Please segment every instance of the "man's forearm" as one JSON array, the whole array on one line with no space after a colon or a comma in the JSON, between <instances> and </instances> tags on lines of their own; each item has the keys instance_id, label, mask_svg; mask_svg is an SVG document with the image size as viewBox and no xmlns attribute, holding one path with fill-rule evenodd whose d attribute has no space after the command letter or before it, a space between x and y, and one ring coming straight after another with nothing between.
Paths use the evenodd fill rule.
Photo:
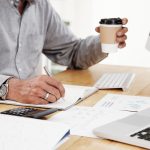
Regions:
<instances>
[{"instance_id":1,"label":"man's forearm","mask_svg":"<svg viewBox=\"0 0 150 150\"><path fill-rule=\"evenodd\" d=\"M109 55L107 54L102 52L101 47L100 40L99 36L90 36L85 39L80 41L75 48L75 50L72 62L69 67L69 68L74 69L85 69L101 61Z\"/></svg>"}]
</instances>

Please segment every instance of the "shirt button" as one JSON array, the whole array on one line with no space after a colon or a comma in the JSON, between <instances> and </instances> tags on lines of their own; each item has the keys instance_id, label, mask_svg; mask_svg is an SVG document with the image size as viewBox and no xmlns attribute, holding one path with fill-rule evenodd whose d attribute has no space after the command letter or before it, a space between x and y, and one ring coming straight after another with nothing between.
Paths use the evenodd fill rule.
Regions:
<instances>
[{"instance_id":1,"label":"shirt button","mask_svg":"<svg viewBox=\"0 0 150 150\"><path fill-rule=\"evenodd\" d=\"M21 42L20 44L19 42L19 48L23 47L22 46Z\"/></svg>"},{"instance_id":2,"label":"shirt button","mask_svg":"<svg viewBox=\"0 0 150 150\"><path fill-rule=\"evenodd\" d=\"M10 1L12 5L14 5L14 1L12 0Z\"/></svg>"},{"instance_id":3,"label":"shirt button","mask_svg":"<svg viewBox=\"0 0 150 150\"><path fill-rule=\"evenodd\" d=\"M20 67L19 69L20 73L22 70Z\"/></svg>"}]
</instances>

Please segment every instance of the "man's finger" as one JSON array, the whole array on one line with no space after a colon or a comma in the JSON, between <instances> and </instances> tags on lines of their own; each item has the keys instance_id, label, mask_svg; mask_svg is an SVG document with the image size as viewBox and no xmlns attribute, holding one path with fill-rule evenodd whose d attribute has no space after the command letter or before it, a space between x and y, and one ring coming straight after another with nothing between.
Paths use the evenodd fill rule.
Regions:
<instances>
[{"instance_id":1,"label":"man's finger","mask_svg":"<svg viewBox=\"0 0 150 150\"><path fill-rule=\"evenodd\" d=\"M122 20L122 24L125 25L128 23L128 19L127 18L123 18Z\"/></svg>"},{"instance_id":2,"label":"man's finger","mask_svg":"<svg viewBox=\"0 0 150 150\"><path fill-rule=\"evenodd\" d=\"M45 100L41 98L33 96L29 96L31 97L23 101L23 103L33 104L37 105L41 105L42 103L42 105L47 104L49 103Z\"/></svg>"},{"instance_id":3,"label":"man's finger","mask_svg":"<svg viewBox=\"0 0 150 150\"><path fill-rule=\"evenodd\" d=\"M121 37L117 37L116 41L119 43L125 42L126 39L127 41L127 36L125 35Z\"/></svg>"},{"instance_id":4,"label":"man's finger","mask_svg":"<svg viewBox=\"0 0 150 150\"><path fill-rule=\"evenodd\" d=\"M60 92L59 89L56 88L51 85L49 85L49 84L45 82L45 83L43 82L42 84L41 82L41 87L44 91L53 95L57 98L55 99L60 99L58 98L62 97Z\"/></svg>"},{"instance_id":5,"label":"man's finger","mask_svg":"<svg viewBox=\"0 0 150 150\"><path fill-rule=\"evenodd\" d=\"M117 36L122 36L126 33L128 32L128 28L124 27L117 32Z\"/></svg>"},{"instance_id":6,"label":"man's finger","mask_svg":"<svg viewBox=\"0 0 150 150\"><path fill-rule=\"evenodd\" d=\"M53 93L52 90L47 91L49 90L46 91L40 88L35 88L37 89L32 89L32 91L30 95L36 97L40 98L44 100L45 100L47 93L48 95L48 96L46 100L49 102L54 102L60 98L60 93L58 97L50 93Z\"/></svg>"},{"instance_id":7,"label":"man's finger","mask_svg":"<svg viewBox=\"0 0 150 150\"><path fill-rule=\"evenodd\" d=\"M122 48L126 47L126 43L124 41L123 43L119 43L118 48Z\"/></svg>"},{"instance_id":8,"label":"man's finger","mask_svg":"<svg viewBox=\"0 0 150 150\"><path fill-rule=\"evenodd\" d=\"M63 97L65 93L65 90L61 82L58 81L51 77L50 77L46 79L47 84L49 84L49 85L54 87L59 90L61 97Z\"/></svg>"},{"instance_id":9,"label":"man's finger","mask_svg":"<svg viewBox=\"0 0 150 150\"><path fill-rule=\"evenodd\" d=\"M100 27L96 27L95 30L96 32L100 33Z\"/></svg>"},{"instance_id":10,"label":"man's finger","mask_svg":"<svg viewBox=\"0 0 150 150\"><path fill-rule=\"evenodd\" d=\"M51 103L53 103L57 101L59 99L55 98L57 97L49 93L48 94L48 98L46 100ZM47 95L47 92L46 93Z\"/></svg>"}]
</instances>

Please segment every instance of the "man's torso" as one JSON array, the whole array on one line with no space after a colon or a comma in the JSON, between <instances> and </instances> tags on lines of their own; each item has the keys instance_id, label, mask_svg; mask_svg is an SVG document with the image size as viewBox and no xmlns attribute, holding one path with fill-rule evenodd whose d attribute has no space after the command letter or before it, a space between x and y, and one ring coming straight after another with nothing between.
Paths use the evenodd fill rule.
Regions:
<instances>
[{"instance_id":1,"label":"man's torso","mask_svg":"<svg viewBox=\"0 0 150 150\"><path fill-rule=\"evenodd\" d=\"M14 6L11 0L0 0L0 54L1 52L0 59L0 74L2 74L12 76L10 75L15 76L23 79L31 77L37 74L37 69L40 59L44 43L45 35L46 33L47 23L45 19L45 15L44 0L41 0L41 2L37 0L29 6L29 5L26 7L24 12L22 16L20 15L18 11Z\"/></svg>"}]
</instances>

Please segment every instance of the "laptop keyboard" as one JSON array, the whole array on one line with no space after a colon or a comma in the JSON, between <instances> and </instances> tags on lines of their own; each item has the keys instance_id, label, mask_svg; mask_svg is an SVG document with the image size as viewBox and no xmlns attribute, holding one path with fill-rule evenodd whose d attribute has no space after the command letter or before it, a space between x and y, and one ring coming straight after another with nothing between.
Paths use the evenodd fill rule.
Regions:
<instances>
[{"instance_id":1,"label":"laptop keyboard","mask_svg":"<svg viewBox=\"0 0 150 150\"><path fill-rule=\"evenodd\" d=\"M147 128L143 130L138 132L131 135L129 136L133 137L137 137L136 138L145 140L150 141L150 127Z\"/></svg>"},{"instance_id":2,"label":"laptop keyboard","mask_svg":"<svg viewBox=\"0 0 150 150\"><path fill-rule=\"evenodd\" d=\"M119 88L124 90L128 88L132 81L135 75L132 73L106 73L104 74L103 74L101 78L98 80L94 86L100 89L115 89Z\"/></svg>"}]
</instances>

